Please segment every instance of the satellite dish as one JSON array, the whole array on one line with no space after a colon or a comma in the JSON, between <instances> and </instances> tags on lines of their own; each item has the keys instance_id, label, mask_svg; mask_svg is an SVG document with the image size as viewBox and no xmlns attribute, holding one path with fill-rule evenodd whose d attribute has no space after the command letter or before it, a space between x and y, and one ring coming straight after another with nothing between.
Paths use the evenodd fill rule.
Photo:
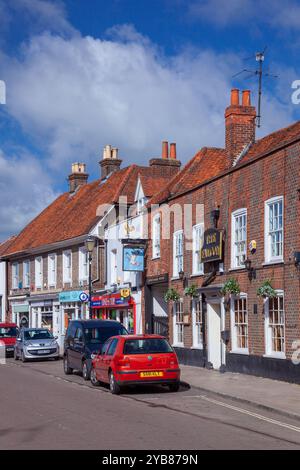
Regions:
<instances>
[{"instance_id":1,"label":"satellite dish","mask_svg":"<svg viewBox=\"0 0 300 470\"><path fill-rule=\"evenodd\" d=\"M4 81L0 80L0 104L1 104L5 105L6 103L6 85Z\"/></svg>"}]
</instances>

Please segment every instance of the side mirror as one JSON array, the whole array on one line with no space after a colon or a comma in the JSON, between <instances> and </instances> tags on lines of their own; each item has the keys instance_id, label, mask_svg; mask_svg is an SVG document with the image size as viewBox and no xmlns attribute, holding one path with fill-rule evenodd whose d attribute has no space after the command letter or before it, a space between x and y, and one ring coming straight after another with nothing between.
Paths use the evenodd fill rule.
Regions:
<instances>
[{"instance_id":1,"label":"side mirror","mask_svg":"<svg viewBox=\"0 0 300 470\"><path fill-rule=\"evenodd\" d=\"M17 338L17 341L20 342L21 342L21 338Z\"/></svg>"}]
</instances>

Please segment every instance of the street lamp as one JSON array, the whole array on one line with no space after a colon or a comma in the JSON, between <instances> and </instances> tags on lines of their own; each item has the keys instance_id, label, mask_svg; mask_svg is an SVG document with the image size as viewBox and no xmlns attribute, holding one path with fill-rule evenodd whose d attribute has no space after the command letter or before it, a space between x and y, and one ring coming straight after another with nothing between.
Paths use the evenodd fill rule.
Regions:
<instances>
[{"instance_id":1,"label":"street lamp","mask_svg":"<svg viewBox=\"0 0 300 470\"><path fill-rule=\"evenodd\" d=\"M95 245L96 241L95 237L90 236L86 239L85 244L85 246L88 253L89 276L89 314L90 318L91 316L92 308L91 310L92 302L92 255Z\"/></svg>"}]
</instances>

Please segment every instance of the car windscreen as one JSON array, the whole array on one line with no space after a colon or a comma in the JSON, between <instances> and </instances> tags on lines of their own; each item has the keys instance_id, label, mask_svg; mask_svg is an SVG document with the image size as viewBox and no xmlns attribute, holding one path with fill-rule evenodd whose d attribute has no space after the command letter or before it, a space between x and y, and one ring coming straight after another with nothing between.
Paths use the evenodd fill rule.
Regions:
<instances>
[{"instance_id":1,"label":"car windscreen","mask_svg":"<svg viewBox=\"0 0 300 470\"><path fill-rule=\"evenodd\" d=\"M53 338L53 335L46 329L43 329L39 330L30 330L24 331L24 336L25 340L36 340L49 339Z\"/></svg>"},{"instance_id":2,"label":"car windscreen","mask_svg":"<svg viewBox=\"0 0 300 470\"><path fill-rule=\"evenodd\" d=\"M127 330L122 326L124 325L118 325L114 326L108 326L102 327L86 328L84 331L85 338L87 343L103 343L109 338L113 336L122 335L126 335L128 334Z\"/></svg>"},{"instance_id":3,"label":"car windscreen","mask_svg":"<svg viewBox=\"0 0 300 470\"><path fill-rule=\"evenodd\" d=\"M16 337L17 335L17 329L14 327L0 327L0 338L5 338Z\"/></svg>"},{"instance_id":4,"label":"car windscreen","mask_svg":"<svg viewBox=\"0 0 300 470\"><path fill-rule=\"evenodd\" d=\"M148 354L165 353L169 353L174 352L172 348L166 340L161 338L149 338L145 339L129 339L125 341L124 347L123 354L129 355L138 354Z\"/></svg>"}]
</instances>

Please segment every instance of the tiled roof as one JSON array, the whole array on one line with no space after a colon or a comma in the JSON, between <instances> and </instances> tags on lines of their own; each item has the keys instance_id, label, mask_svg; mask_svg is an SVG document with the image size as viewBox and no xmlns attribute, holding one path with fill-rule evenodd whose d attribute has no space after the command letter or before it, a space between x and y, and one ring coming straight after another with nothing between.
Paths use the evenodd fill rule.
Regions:
<instances>
[{"instance_id":1,"label":"tiled roof","mask_svg":"<svg viewBox=\"0 0 300 470\"><path fill-rule=\"evenodd\" d=\"M150 197L161 190L166 184L166 178L164 177L153 177L152 175L146 174L146 175L139 172L139 175L142 186L144 193L145 196L149 198Z\"/></svg>"},{"instance_id":2,"label":"tiled roof","mask_svg":"<svg viewBox=\"0 0 300 470\"><path fill-rule=\"evenodd\" d=\"M238 163L244 163L251 160L260 155L271 152L279 146L283 146L288 144L295 139L300 137L300 121L297 122L285 128L280 129L258 140L251 146L249 150L241 159Z\"/></svg>"},{"instance_id":3,"label":"tiled roof","mask_svg":"<svg viewBox=\"0 0 300 470\"><path fill-rule=\"evenodd\" d=\"M156 177L153 176L153 169L150 167L143 167L135 165L114 172L106 181L98 180L80 187L75 193L71 194L68 191L60 196L25 227L9 246L4 251L5 255L22 252L26 250L35 248L61 241L72 239L87 234L98 221L100 216L97 210L101 204L111 204L118 203L120 196L127 196L127 200L130 205L134 202L134 196L137 182L139 175L147 181L147 187L152 185L154 191L157 186L155 182ZM167 180L163 178L159 178L160 189Z\"/></svg>"},{"instance_id":4,"label":"tiled roof","mask_svg":"<svg viewBox=\"0 0 300 470\"><path fill-rule=\"evenodd\" d=\"M226 159L225 150L218 148L210 148L204 147L186 164L182 171L174 176L166 187L152 197L148 205L160 203L169 197L178 193L181 193L189 190L217 175L226 169Z\"/></svg>"},{"instance_id":5,"label":"tiled roof","mask_svg":"<svg viewBox=\"0 0 300 470\"><path fill-rule=\"evenodd\" d=\"M16 235L12 236L6 240L0 243L0 257L6 252L13 242L15 240L16 236L14 236Z\"/></svg>"}]
</instances>

